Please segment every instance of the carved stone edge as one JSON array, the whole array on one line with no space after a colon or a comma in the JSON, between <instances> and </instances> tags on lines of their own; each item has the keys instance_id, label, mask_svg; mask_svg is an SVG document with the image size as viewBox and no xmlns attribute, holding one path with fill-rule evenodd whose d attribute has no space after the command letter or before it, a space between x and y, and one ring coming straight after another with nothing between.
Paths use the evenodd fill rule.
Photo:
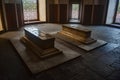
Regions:
<instances>
[{"instance_id":1,"label":"carved stone edge","mask_svg":"<svg viewBox=\"0 0 120 80\"><path fill-rule=\"evenodd\" d=\"M27 48L29 49L42 59L45 58L49 57L62 53L62 51L61 51L56 48L52 48L46 49L44 50L39 47L36 45L31 41L24 36L24 38L23 36L20 40L26 47Z\"/></svg>"}]
</instances>

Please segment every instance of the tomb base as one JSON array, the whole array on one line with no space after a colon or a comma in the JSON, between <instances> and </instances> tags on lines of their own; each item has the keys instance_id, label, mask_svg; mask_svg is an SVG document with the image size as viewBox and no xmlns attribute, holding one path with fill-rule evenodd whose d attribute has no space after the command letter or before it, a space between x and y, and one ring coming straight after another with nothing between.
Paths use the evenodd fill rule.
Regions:
<instances>
[{"instance_id":1,"label":"tomb base","mask_svg":"<svg viewBox=\"0 0 120 80\"><path fill-rule=\"evenodd\" d=\"M22 37L21 40L25 45L27 49L29 49L35 53L35 54L41 58L44 58L52 56L58 54L63 52L61 51L60 51L57 49L53 47L54 48L43 49L39 47L27 38L26 37Z\"/></svg>"},{"instance_id":2,"label":"tomb base","mask_svg":"<svg viewBox=\"0 0 120 80\"><path fill-rule=\"evenodd\" d=\"M94 43L88 44L87 45L80 42L72 38L66 36L58 33L59 34L54 35L57 39L58 37L58 42L59 40L59 39L73 45L78 47L78 48L82 49L86 51L90 51L97 48L102 46L106 44L107 44L107 42L102 40L96 40Z\"/></svg>"},{"instance_id":3,"label":"tomb base","mask_svg":"<svg viewBox=\"0 0 120 80\"><path fill-rule=\"evenodd\" d=\"M90 51L101 46L106 45L104 44L108 43L102 40L96 40L92 38L91 37L91 33L92 31L81 26L75 26L67 25L63 25L62 28L62 30L53 36L55 36L55 37L67 42L76 46L86 51Z\"/></svg>"},{"instance_id":4,"label":"tomb base","mask_svg":"<svg viewBox=\"0 0 120 80\"><path fill-rule=\"evenodd\" d=\"M88 37L89 38L85 38L81 37L78 33L76 36L76 34L64 31L62 31L57 34L59 34L67 37L73 40L87 45L87 44L91 44L95 42L96 42L96 40L92 38Z\"/></svg>"}]
</instances>

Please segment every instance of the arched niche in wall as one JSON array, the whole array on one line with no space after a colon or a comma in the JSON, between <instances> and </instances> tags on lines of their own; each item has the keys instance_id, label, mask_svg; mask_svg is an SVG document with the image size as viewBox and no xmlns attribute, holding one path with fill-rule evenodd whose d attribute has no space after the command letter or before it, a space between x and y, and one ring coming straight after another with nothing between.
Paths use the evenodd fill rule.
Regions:
<instances>
[{"instance_id":1,"label":"arched niche in wall","mask_svg":"<svg viewBox=\"0 0 120 80\"><path fill-rule=\"evenodd\" d=\"M22 9L21 5L22 6L21 2L22 4L22 0L3 0L3 9L4 17L5 29L8 30L18 30L23 24L23 20L22 15L23 17Z\"/></svg>"},{"instance_id":2,"label":"arched niche in wall","mask_svg":"<svg viewBox=\"0 0 120 80\"><path fill-rule=\"evenodd\" d=\"M78 20L76 21L80 23L81 14L82 6L81 1L83 0L69 0L69 15L68 13L69 17L69 21L71 22L71 20Z\"/></svg>"}]
</instances>

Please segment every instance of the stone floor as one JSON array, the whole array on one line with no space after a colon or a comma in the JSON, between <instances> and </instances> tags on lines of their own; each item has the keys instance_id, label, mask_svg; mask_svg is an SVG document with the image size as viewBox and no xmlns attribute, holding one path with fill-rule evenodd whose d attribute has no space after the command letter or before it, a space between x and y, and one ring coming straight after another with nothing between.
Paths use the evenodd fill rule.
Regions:
<instances>
[{"instance_id":1,"label":"stone floor","mask_svg":"<svg viewBox=\"0 0 120 80\"><path fill-rule=\"evenodd\" d=\"M22 61L20 57L15 50L9 41L9 40L0 38L0 80L120 80L120 41L120 29L106 26L88 26L86 27L90 29L94 32L92 32L92 37L96 39L100 39L104 40L108 42L108 44L102 47L96 49L89 52L87 52L75 47L72 47L70 44L64 43L64 45L82 54L82 57L79 57L71 61L67 62L63 64L48 70L40 73L36 75L32 75L29 71L26 66ZM51 30L52 33L52 30L56 30L56 28L55 28L51 25L53 27ZM2 34L0 35L1 37L2 35ZM10 36L11 35L7 36L10 37ZM39 25L34 25L37 26ZM45 27L44 29L46 30ZM62 41L61 44L63 43Z\"/></svg>"}]
</instances>

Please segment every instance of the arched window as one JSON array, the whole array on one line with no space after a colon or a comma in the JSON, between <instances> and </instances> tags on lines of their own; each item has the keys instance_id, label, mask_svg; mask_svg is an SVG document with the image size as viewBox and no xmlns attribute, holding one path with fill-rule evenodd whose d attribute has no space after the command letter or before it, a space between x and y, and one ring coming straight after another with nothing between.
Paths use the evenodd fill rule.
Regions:
<instances>
[{"instance_id":1,"label":"arched window","mask_svg":"<svg viewBox=\"0 0 120 80\"><path fill-rule=\"evenodd\" d=\"M34 21L46 21L46 0L23 0L23 8L24 16L24 20L25 22Z\"/></svg>"},{"instance_id":2,"label":"arched window","mask_svg":"<svg viewBox=\"0 0 120 80\"><path fill-rule=\"evenodd\" d=\"M72 4L72 13L71 18L74 19L78 20L79 18L79 6L81 5L77 4Z\"/></svg>"},{"instance_id":3,"label":"arched window","mask_svg":"<svg viewBox=\"0 0 120 80\"><path fill-rule=\"evenodd\" d=\"M38 20L39 17L37 16L39 16L38 11L38 0L23 0L23 7L24 15L24 19L25 21Z\"/></svg>"},{"instance_id":4,"label":"arched window","mask_svg":"<svg viewBox=\"0 0 120 80\"><path fill-rule=\"evenodd\" d=\"M120 0L118 0L116 10L115 19L115 23L119 23L120 25Z\"/></svg>"}]
</instances>

